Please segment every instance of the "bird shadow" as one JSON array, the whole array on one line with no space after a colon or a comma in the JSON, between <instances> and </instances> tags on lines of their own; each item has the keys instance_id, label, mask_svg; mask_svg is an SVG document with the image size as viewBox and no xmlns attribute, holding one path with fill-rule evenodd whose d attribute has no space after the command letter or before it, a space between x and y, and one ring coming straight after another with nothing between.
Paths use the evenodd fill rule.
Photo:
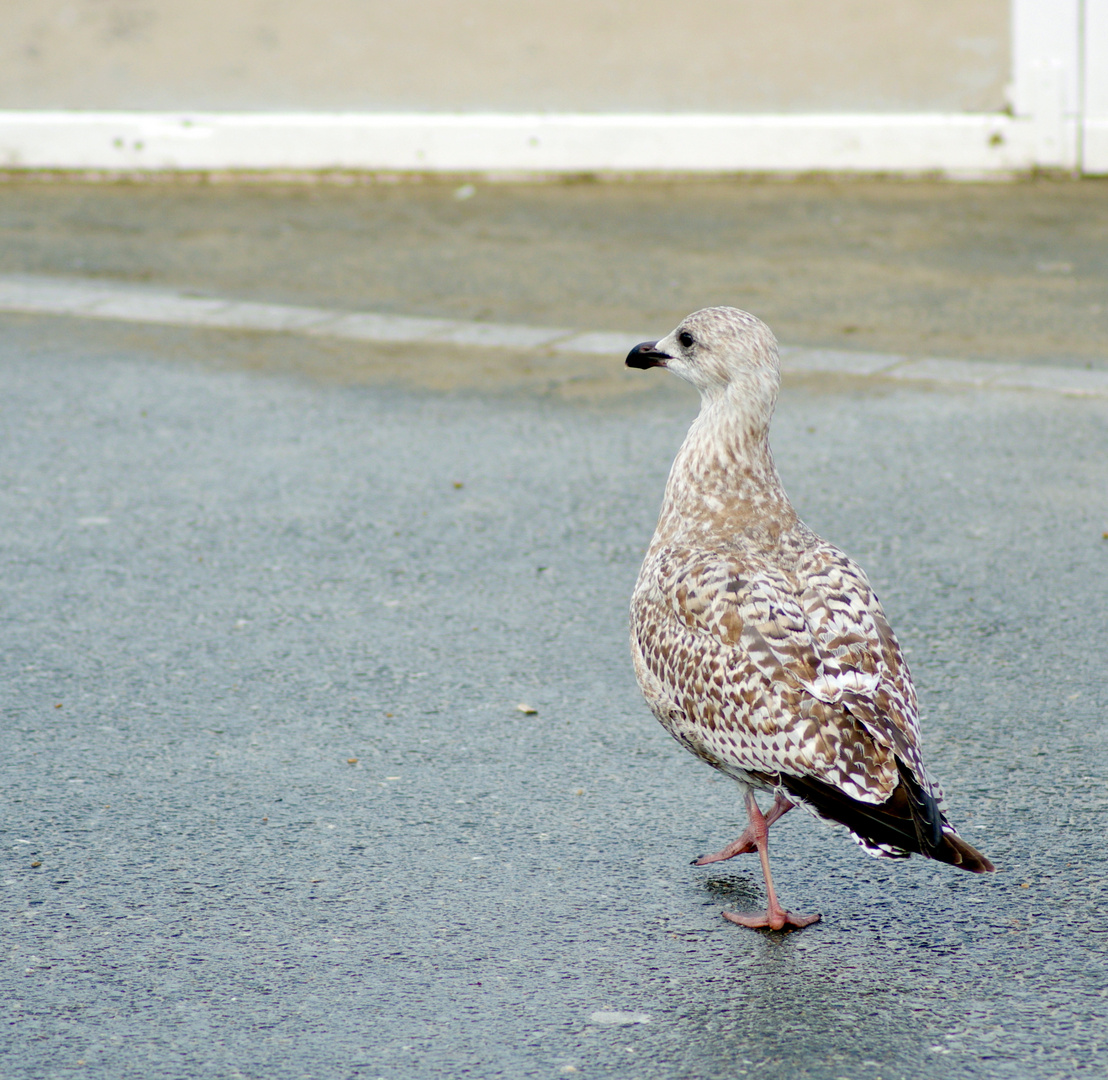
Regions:
<instances>
[{"instance_id":1,"label":"bird shadow","mask_svg":"<svg viewBox=\"0 0 1108 1080\"><path fill-rule=\"evenodd\" d=\"M731 903L741 908L753 910L765 906L765 899L758 885L749 878L735 874L709 877L700 882L700 888L710 895L713 903Z\"/></svg>"}]
</instances>

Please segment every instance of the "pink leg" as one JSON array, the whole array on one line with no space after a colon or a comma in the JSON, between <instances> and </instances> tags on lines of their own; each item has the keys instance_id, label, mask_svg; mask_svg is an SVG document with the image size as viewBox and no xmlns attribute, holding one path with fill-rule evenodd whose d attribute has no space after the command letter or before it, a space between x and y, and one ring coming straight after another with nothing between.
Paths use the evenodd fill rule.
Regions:
<instances>
[{"instance_id":1,"label":"pink leg","mask_svg":"<svg viewBox=\"0 0 1108 1080\"><path fill-rule=\"evenodd\" d=\"M751 824L737 839L719 852L701 857L693 861L692 865L701 866L727 860L740 854L757 851L754 828ZM796 805L778 792L773 805L764 820L766 829Z\"/></svg>"},{"instance_id":2,"label":"pink leg","mask_svg":"<svg viewBox=\"0 0 1108 1080\"><path fill-rule=\"evenodd\" d=\"M724 918L739 925L754 928L764 928L776 930L805 927L819 921L820 915L796 915L787 911L780 905L773 885L768 856L768 823L757 804L752 792L748 791L745 800L756 847L760 857L767 893L767 911L758 915L746 915L733 912L722 912Z\"/></svg>"}]
</instances>

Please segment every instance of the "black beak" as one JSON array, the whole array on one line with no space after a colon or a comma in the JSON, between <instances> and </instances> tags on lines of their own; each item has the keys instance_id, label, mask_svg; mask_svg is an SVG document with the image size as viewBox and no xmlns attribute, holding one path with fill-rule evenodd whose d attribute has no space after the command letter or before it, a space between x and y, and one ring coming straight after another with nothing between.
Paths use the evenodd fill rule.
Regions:
<instances>
[{"instance_id":1,"label":"black beak","mask_svg":"<svg viewBox=\"0 0 1108 1080\"><path fill-rule=\"evenodd\" d=\"M657 341L648 341L636 345L628 354L625 362L628 367L645 370L654 367L665 366L665 362L673 357L656 349Z\"/></svg>"}]
</instances>

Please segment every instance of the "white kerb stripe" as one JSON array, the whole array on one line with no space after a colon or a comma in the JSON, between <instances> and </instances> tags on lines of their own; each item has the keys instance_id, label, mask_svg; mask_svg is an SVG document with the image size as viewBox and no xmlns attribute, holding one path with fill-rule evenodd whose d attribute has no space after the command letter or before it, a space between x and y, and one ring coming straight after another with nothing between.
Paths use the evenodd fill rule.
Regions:
<instances>
[{"instance_id":1,"label":"white kerb stripe","mask_svg":"<svg viewBox=\"0 0 1108 1080\"><path fill-rule=\"evenodd\" d=\"M1078 121L1073 115L1050 117L1056 138L1043 161L1042 119L998 113L719 114L715 113L282 113L0 110L0 167L12 169L62 169L123 171L336 170L511 173L844 171L1003 174L1044 165L1077 167Z\"/></svg>"},{"instance_id":2,"label":"white kerb stripe","mask_svg":"<svg viewBox=\"0 0 1108 1080\"><path fill-rule=\"evenodd\" d=\"M621 358L636 344L651 335L605 331L581 332L568 329L341 310L214 298L130 285L25 275L0 276L0 312L69 316L129 322L217 329L294 333L317 337L384 344L416 343L532 351L554 363L560 353ZM944 359L913 359L899 355L784 346L781 351L784 374L828 374L883 377L909 382L1026 390L1108 398L1108 370Z\"/></svg>"}]
</instances>

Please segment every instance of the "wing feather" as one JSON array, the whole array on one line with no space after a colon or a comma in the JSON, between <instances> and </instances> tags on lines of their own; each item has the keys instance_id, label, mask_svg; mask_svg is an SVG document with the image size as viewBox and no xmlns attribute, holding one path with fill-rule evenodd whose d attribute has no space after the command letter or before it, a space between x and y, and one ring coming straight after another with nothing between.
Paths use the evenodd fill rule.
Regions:
<instances>
[{"instance_id":1,"label":"wing feather","mask_svg":"<svg viewBox=\"0 0 1108 1080\"><path fill-rule=\"evenodd\" d=\"M649 641L675 643L653 673L658 698L678 704L677 712L689 722L681 740L709 761L721 753L721 745L691 745L701 738L692 728L706 720L710 732L746 725L745 739L729 750L738 766L795 776L810 775L862 801L876 803L888 799L898 782L898 769L909 768L930 802L942 799L921 761L917 703L908 668L893 632L863 570L839 550L809 532L798 538L799 557L792 562L749 553L667 550L651 571L652 588L637 594L634 622L649 627ZM655 708L666 727L682 726L680 718L667 719Z\"/></svg>"}]
</instances>

